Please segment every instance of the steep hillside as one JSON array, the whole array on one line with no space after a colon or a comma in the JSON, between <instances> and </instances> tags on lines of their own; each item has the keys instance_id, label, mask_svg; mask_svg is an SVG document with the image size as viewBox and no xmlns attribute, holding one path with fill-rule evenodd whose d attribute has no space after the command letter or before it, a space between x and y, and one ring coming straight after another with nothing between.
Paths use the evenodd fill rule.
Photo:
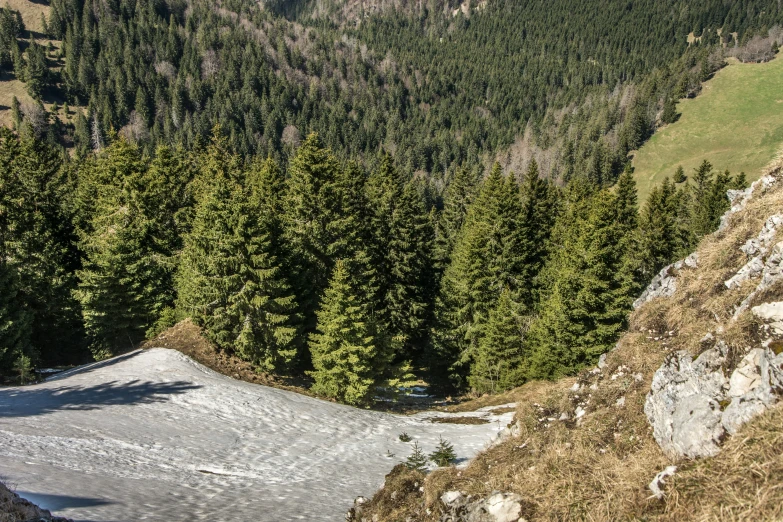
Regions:
<instances>
[{"instance_id":1,"label":"steep hillside","mask_svg":"<svg viewBox=\"0 0 783 522\"><path fill-rule=\"evenodd\" d=\"M779 151L783 137L783 60L778 58L767 63L741 63L734 60L703 85L702 92L695 98L681 100L676 109L682 113L679 120L659 130L651 138L636 154L633 162L641 201L645 199L652 187L661 183L666 176L671 178L678 166L682 165L687 176L706 158L719 170L729 169L733 174L744 171L751 181L757 178L762 167L769 163Z\"/></svg>"},{"instance_id":2,"label":"steep hillside","mask_svg":"<svg viewBox=\"0 0 783 522\"><path fill-rule=\"evenodd\" d=\"M425 476L399 467L387 477L386 484L371 501L357 503L352 512L355 520L505 521L526 520L779 520L783 503L779 477L783 464L783 440L779 429L783 406L775 404L783 388L781 376L781 326L778 311L783 294L780 262L783 257L783 236L777 231L783 221L783 162L777 161L749 191L734 193L734 206L721 229L703 240L694 256L663 271L632 315L628 331L598 367L559 382L532 382L515 391L520 405L506 440L478 456L466 469L448 468Z\"/></svg>"}]
</instances>

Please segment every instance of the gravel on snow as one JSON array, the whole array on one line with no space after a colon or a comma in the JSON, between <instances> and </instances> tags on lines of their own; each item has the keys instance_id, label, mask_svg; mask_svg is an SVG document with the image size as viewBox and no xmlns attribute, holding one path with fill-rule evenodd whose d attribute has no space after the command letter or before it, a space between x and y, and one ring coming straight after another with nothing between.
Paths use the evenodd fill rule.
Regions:
<instances>
[{"instance_id":1,"label":"gravel on snow","mask_svg":"<svg viewBox=\"0 0 783 522\"><path fill-rule=\"evenodd\" d=\"M371 496L391 468L410 454L412 443L398 441L398 434L407 432L429 454L441 435L452 443L463 462L487 446L511 420L513 413L494 415L487 411L460 414L431 412L402 416L353 408L281 390L239 381L218 374L174 350L158 348L135 352L61 373L38 385L0 389L0 478L22 495L61 516L90 521L191 520L251 521L341 520L356 495ZM432 423L432 416L483 416L492 422L479 425Z\"/></svg>"}]
</instances>

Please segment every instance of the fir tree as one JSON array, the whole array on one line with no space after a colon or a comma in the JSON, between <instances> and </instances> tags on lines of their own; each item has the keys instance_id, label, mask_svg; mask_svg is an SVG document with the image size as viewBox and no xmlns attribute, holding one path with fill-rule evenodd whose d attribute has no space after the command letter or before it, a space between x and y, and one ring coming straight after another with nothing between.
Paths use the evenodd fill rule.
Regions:
<instances>
[{"instance_id":1,"label":"fir tree","mask_svg":"<svg viewBox=\"0 0 783 522\"><path fill-rule=\"evenodd\" d=\"M274 164L266 164L250 176L249 188L243 189L236 159L226 155L222 140L216 136L202 163L199 176L204 182L196 209L191 231L187 235L178 277L179 307L192 316L196 323L204 328L207 337L221 349L233 351L264 371L287 372L298 356L295 300L275 253L280 243L280 226L266 212L279 204L279 173Z\"/></svg>"},{"instance_id":2,"label":"fir tree","mask_svg":"<svg viewBox=\"0 0 783 522\"><path fill-rule=\"evenodd\" d=\"M464 222L475 191L476 177L468 168L458 168L447 186L444 197L443 211L439 214L435 231L434 251L435 267L440 275L443 272L450 261L453 249L459 232Z\"/></svg>"},{"instance_id":3,"label":"fir tree","mask_svg":"<svg viewBox=\"0 0 783 522\"><path fill-rule=\"evenodd\" d=\"M470 209L453 254L452 259L443 276L437 304L437 325L435 330L433 363L450 365L451 380L458 386L463 385L470 359L477 347L489 314L503 289L508 289L517 299L521 291L520 277L524 270L525 240L520 220L523 215L519 189L513 177L503 178L499 165L495 165Z\"/></svg>"},{"instance_id":4,"label":"fir tree","mask_svg":"<svg viewBox=\"0 0 783 522\"><path fill-rule=\"evenodd\" d=\"M416 184L413 181L406 183L391 215L387 257L390 273L386 274L386 292L383 303L383 313L387 321L388 331L402 343L404 354L409 355L423 341L432 311L434 277L432 263L432 245L434 232Z\"/></svg>"},{"instance_id":5,"label":"fir tree","mask_svg":"<svg viewBox=\"0 0 783 522\"><path fill-rule=\"evenodd\" d=\"M453 445L439 436L439 441L434 452L429 457L431 461L435 463L439 467L445 467L450 465L456 461L456 454L454 451Z\"/></svg>"},{"instance_id":6,"label":"fir tree","mask_svg":"<svg viewBox=\"0 0 783 522\"><path fill-rule=\"evenodd\" d=\"M523 258L520 264L521 270L518 277L519 301L529 310L533 310L538 301L538 293L539 287L538 276L544 265L548 255L550 234L558 212L557 192L546 181L540 178L537 163L532 159L523 178L522 187L522 209L519 218L521 228L520 232L522 244L521 248Z\"/></svg>"},{"instance_id":7,"label":"fir tree","mask_svg":"<svg viewBox=\"0 0 783 522\"><path fill-rule=\"evenodd\" d=\"M677 184L684 183L687 179L687 177L684 172L682 165L679 165L676 170L673 177L673 182Z\"/></svg>"},{"instance_id":8,"label":"fir tree","mask_svg":"<svg viewBox=\"0 0 783 522\"><path fill-rule=\"evenodd\" d=\"M412 449L412 453L407 457L405 464L408 469L424 473L427 471L427 464L428 460L422 449L419 446L417 441L415 441Z\"/></svg>"},{"instance_id":9,"label":"fir tree","mask_svg":"<svg viewBox=\"0 0 783 522\"><path fill-rule=\"evenodd\" d=\"M13 364L19 357L24 356L32 351L31 340L30 342L32 316L24 307L18 297L18 280L12 266L0 257L0 374L10 374ZM2 208L0 208L0 221L4 219ZM0 248L4 247L0 243Z\"/></svg>"},{"instance_id":10,"label":"fir tree","mask_svg":"<svg viewBox=\"0 0 783 522\"><path fill-rule=\"evenodd\" d=\"M551 285L538 317L531 326L529 334L531 356L528 365L528 375L533 378L552 377L570 373L593 361L601 354L609 350L625 325L632 298L624 281L628 277L623 272L623 251L618 217L616 196L603 190L586 203L590 214L570 224L554 263ZM583 203L578 202L566 216L573 219L582 214Z\"/></svg>"},{"instance_id":11,"label":"fir tree","mask_svg":"<svg viewBox=\"0 0 783 522\"><path fill-rule=\"evenodd\" d=\"M314 369L310 374L314 380L312 390L316 393L350 404L360 405L372 402L375 387L390 361L388 349L383 334L379 330L361 296L357 295L347 264L341 260L336 263L333 276L323 298L321 306L317 314L318 320L316 333L311 334L309 345Z\"/></svg>"},{"instance_id":12,"label":"fir tree","mask_svg":"<svg viewBox=\"0 0 783 522\"><path fill-rule=\"evenodd\" d=\"M714 175L712 169L712 165L705 159L698 168L694 169L693 180L693 233L696 237L700 237L712 231L713 227L713 202L712 197L713 193Z\"/></svg>"},{"instance_id":13,"label":"fir tree","mask_svg":"<svg viewBox=\"0 0 783 522\"><path fill-rule=\"evenodd\" d=\"M302 144L289 166L284 213L285 238L290 254L293 287L298 298L300 312L303 318L305 333L313 332L319 300L328 285L334 262L330 254L339 237L338 232L332 225L340 219L342 213L338 187L339 166L333 154L322 146L319 137L312 133Z\"/></svg>"},{"instance_id":14,"label":"fir tree","mask_svg":"<svg viewBox=\"0 0 783 522\"><path fill-rule=\"evenodd\" d=\"M506 290L501 293L496 306L490 313L484 334L480 340L478 348L472 361L468 380L472 389L478 393L495 393L504 391L522 383L524 378L524 341L526 325L519 313L519 306L512 301L510 292Z\"/></svg>"}]
</instances>

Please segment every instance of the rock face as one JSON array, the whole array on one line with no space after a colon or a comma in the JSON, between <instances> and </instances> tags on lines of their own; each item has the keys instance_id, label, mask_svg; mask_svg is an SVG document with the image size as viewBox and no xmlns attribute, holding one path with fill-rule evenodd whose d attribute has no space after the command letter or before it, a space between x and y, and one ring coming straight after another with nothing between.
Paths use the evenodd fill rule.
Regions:
<instances>
[{"instance_id":1,"label":"rock face","mask_svg":"<svg viewBox=\"0 0 783 522\"><path fill-rule=\"evenodd\" d=\"M512 493L495 492L487 498L474 498L459 491L446 491L440 499L447 511L441 517L441 522L525 522L525 519L521 518L522 502L522 496Z\"/></svg>"},{"instance_id":2,"label":"rock face","mask_svg":"<svg viewBox=\"0 0 783 522\"><path fill-rule=\"evenodd\" d=\"M705 351L694 361L687 352L682 351L672 354L656 372L646 401L644 410L653 428L654 438L667 456L673 459L684 457L691 458L714 456L720 451L720 443L727 434L735 434L741 426L774 404L783 392L783 354L777 355L768 348L757 348L750 351L729 377L725 375L723 367L726 361L726 348L724 343L718 342L715 347Z\"/></svg>"},{"instance_id":3,"label":"rock face","mask_svg":"<svg viewBox=\"0 0 783 522\"><path fill-rule=\"evenodd\" d=\"M783 336L783 302L775 302L773 303L766 303L752 308L751 311L753 315L765 322L771 331L772 334L779 336Z\"/></svg>"},{"instance_id":4,"label":"rock face","mask_svg":"<svg viewBox=\"0 0 783 522\"><path fill-rule=\"evenodd\" d=\"M676 291L677 285L676 277L678 272L684 268L696 268L698 265L698 255L695 252L684 259L663 268L653 279L647 288L633 304L635 310L647 302L660 297L670 297Z\"/></svg>"}]
</instances>

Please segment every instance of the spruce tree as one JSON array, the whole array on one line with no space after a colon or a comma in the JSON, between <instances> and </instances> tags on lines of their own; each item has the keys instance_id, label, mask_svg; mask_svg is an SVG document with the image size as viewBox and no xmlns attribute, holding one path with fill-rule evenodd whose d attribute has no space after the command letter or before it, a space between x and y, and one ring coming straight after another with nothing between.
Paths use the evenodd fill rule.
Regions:
<instances>
[{"instance_id":1,"label":"spruce tree","mask_svg":"<svg viewBox=\"0 0 783 522\"><path fill-rule=\"evenodd\" d=\"M19 288L18 279L12 266L5 259L4 246L0 237L0 287L0 374L10 375L14 361L32 352L31 338L32 315L25 308L19 296ZM0 223L4 220L3 203L0 199ZM0 186L0 195L2 192L2 186Z\"/></svg>"},{"instance_id":2,"label":"spruce tree","mask_svg":"<svg viewBox=\"0 0 783 522\"><path fill-rule=\"evenodd\" d=\"M520 224L521 248L523 258L520 265L521 269L518 279L519 297L519 302L525 306L528 311L533 310L537 304L539 285L538 276L544 265L549 252L549 239L558 211L558 196L556 190L546 181L540 178L537 162L532 160L523 178L521 191L522 203L521 213L519 217Z\"/></svg>"},{"instance_id":3,"label":"spruce tree","mask_svg":"<svg viewBox=\"0 0 783 522\"><path fill-rule=\"evenodd\" d=\"M428 460L422 449L419 446L417 441L415 441L412 449L412 453L406 458L405 464L408 469L424 473L427 471L427 464Z\"/></svg>"},{"instance_id":4,"label":"spruce tree","mask_svg":"<svg viewBox=\"0 0 783 522\"><path fill-rule=\"evenodd\" d=\"M450 261L452 253L459 232L465 220L467 213L475 192L476 180L475 174L466 168L458 168L447 186L444 196L443 209L438 216L435 232L434 251L435 267L439 274L443 272Z\"/></svg>"},{"instance_id":5,"label":"spruce tree","mask_svg":"<svg viewBox=\"0 0 783 522\"><path fill-rule=\"evenodd\" d=\"M314 369L310 374L314 380L312 390L316 393L339 400L348 404L360 405L372 402L376 384L390 362L389 351L385 340L361 295L357 293L348 265L343 260L338 260L331 280L317 314L318 320L316 332L310 335L309 346Z\"/></svg>"},{"instance_id":6,"label":"spruce tree","mask_svg":"<svg viewBox=\"0 0 783 522\"><path fill-rule=\"evenodd\" d=\"M508 290L504 290L500 295L496 306L490 313L484 334L480 340L478 348L472 360L468 380L472 390L478 393L495 393L507 390L522 383L524 378L524 367L526 322L519 312L519 305L514 303Z\"/></svg>"},{"instance_id":7,"label":"spruce tree","mask_svg":"<svg viewBox=\"0 0 783 522\"><path fill-rule=\"evenodd\" d=\"M443 276L437 304L437 325L434 334L434 350L433 359L435 364L449 364L452 381L459 386L463 385L471 357L476 350L491 309L495 307L500 293L507 288L515 300L531 298L530 286L536 275L537 267L527 268L526 258L533 262L542 255L538 245L526 249L535 240L532 228L525 229L524 220L528 215L535 219L542 218L540 200L530 197L528 209L525 213L519 187L513 177L504 178L497 163L483 184L468 214L453 253L452 259Z\"/></svg>"},{"instance_id":8,"label":"spruce tree","mask_svg":"<svg viewBox=\"0 0 783 522\"><path fill-rule=\"evenodd\" d=\"M678 250L677 207L675 197L676 188L666 177L661 185L653 187L643 208L640 215L640 245L641 271L644 278L649 280L665 266L671 263L675 254Z\"/></svg>"},{"instance_id":9,"label":"spruce tree","mask_svg":"<svg viewBox=\"0 0 783 522\"><path fill-rule=\"evenodd\" d=\"M693 233L696 237L700 237L712 231L713 227L713 194L714 174L712 170L712 165L705 159L698 168L694 169L695 171L692 177L694 183L692 191L693 197Z\"/></svg>"},{"instance_id":10,"label":"spruce tree","mask_svg":"<svg viewBox=\"0 0 783 522\"><path fill-rule=\"evenodd\" d=\"M629 294L624 271L624 253L616 196L605 190L585 202L577 201L565 216L573 221L567 225L567 231L561 236L562 246L553 262L551 286L529 333L529 349L531 353L528 366L528 376L532 378L554 377L574 372L610 349L624 326L633 295ZM579 218L586 205L589 215Z\"/></svg>"},{"instance_id":11,"label":"spruce tree","mask_svg":"<svg viewBox=\"0 0 783 522\"><path fill-rule=\"evenodd\" d=\"M456 461L456 454L454 451L453 445L439 435L439 441L434 452L429 456L430 460L440 467L445 467L450 465Z\"/></svg>"},{"instance_id":12,"label":"spruce tree","mask_svg":"<svg viewBox=\"0 0 783 522\"><path fill-rule=\"evenodd\" d=\"M682 165L679 165L676 170L673 177L673 182L677 184L684 183L687 179L687 177L684 172Z\"/></svg>"},{"instance_id":13,"label":"spruce tree","mask_svg":"<svg viewBox=\"0 0 783 522\"><path fill-rule=\"evenodd\" d=\"M334 225L341 217L341 200L338 188L339 164L331 151L323 147L317 134L311 134L302 144L289 166L285 200L284 224L285 230L284 235L290 254L293 287L298 299L305 334L314 331L319 300L328 284L334 263L331 253L340 236Z\"/></svg>"},{"instance_id":14,"label":"spruce tree","mask_svg":"<svg viewBox=\"0 0 783 522\"><path fill-rule=\"evenodd\" d=\"M416 348L420 349L431 317L432 310L434 277L432 262L432 247L434 232L420 194L414 181L409 181L405 185L392 213L390 221L390 236L388 242L387 259L389 272L386 276L386 292L383 303L383 313L387 322L387 330L402 343L403 352L407 358Z\"/></svg>"},{"instance_id":15,"label":"spruce tree","mask_svg":"<svg viewBox=\"0 0 783 522\"><path fill-rule=\"evenodd\" d=\"M178 276L178 306L203 328L208 338L222 349L232 351L262 370L284 372L289 371L299 355L295 299L276 255L280 242L280 225L267 212L279 205L279 172L274 164L268 163L251 174L247 188L243 188L237 160L226 153L223 140L216 136L201 164L199 176L203 182L191 231L187 234Z\"/></svg>"}]
</instances>

